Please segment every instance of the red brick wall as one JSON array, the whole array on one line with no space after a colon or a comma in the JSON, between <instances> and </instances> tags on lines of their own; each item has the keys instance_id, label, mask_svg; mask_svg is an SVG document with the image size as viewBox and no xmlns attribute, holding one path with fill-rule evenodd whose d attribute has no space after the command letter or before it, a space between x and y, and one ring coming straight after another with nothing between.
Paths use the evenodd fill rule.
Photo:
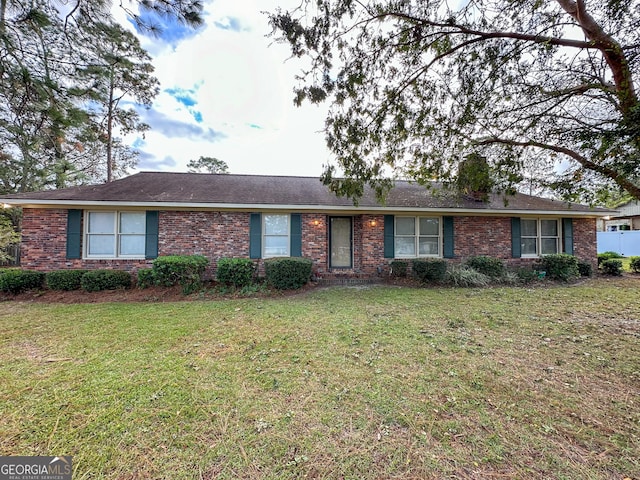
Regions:
<instances>
[{"instance_id":1,"label":"red brick wall","mask_svg":"<svg viewBox=\"0 0 640 480\"><path fill-rule=\"evenodd\" d=\"M23 208L21 255L21 267L27 269L46 271L61 269L117 269L129 271L135 271L139 268L146 268L151 266L151 262L144 260L87 260L78 259L70 260L66 258L66 243L67 209L37 209Z\"/></svg>"},{"instance_id":2,"label":"red brick wall","mask_svg":"<svg viewBox=\"0 0 640 480\"><path fill-rule=\"evenodd\" d=\"M466 257L480 255L484 255L504 259L511 259L511 217L454 217L454 253L455 257Z\"/></svg>"},{"instance_id":3,"label":"red brick wall","mask_svg":"<svg viewBox=\"0 0 640 480\"><path fill-rule=\"evenodd\" d=\"M594 267L597 265L597 244L596 219L588 218L583 219L573 219L574 254L578 258L592 263Z\"/></svg>"},{"instance_id":4,"label":"red brick wall","mask_svg":"<svg viewBox=\"0 0 640 480\"><path fill-rule=\"evenodd\" d=\"M301 214L302 232L302 253L303 257L311 258L314 262L314 274L321 275L327 273L328 257L328 250L327 246L328 242L327 232L328 218L325 214Z\"/></svg>"},{"instance_id":5,"label":"red brick wall","mask_svg":"<svg viewBox=\"0 0 640 480\"><path fill-rule=\"evenodd\" d=\"M213 275L217 260L222 257L249 257L249 213L239 212L193 212L161 211L159 217L159 254L202 254L212 262L208 274ZM23 214L21 263L23 268L43 271L70 268L114 268L132 271L152 265L150 260L66 260L66 238L67 210L57 209L25 209ZM328 252L327 215L306 213L301 215L302 225L302 255L314 260L314 272L321 276L329 273L377 275L379 266L386 273L390 259L384 259L384 215L364 215L354 216L354 262L353 269L330 272L328 266ZM535 259L511 259L511 217L473 217L454 217L454 263L472 255L486 255L501 258L513 265L524 265L532 263ZM580 258L596 263L596 242L595 219L574 219L574 254Z\"/></svg>"}]
</instances>

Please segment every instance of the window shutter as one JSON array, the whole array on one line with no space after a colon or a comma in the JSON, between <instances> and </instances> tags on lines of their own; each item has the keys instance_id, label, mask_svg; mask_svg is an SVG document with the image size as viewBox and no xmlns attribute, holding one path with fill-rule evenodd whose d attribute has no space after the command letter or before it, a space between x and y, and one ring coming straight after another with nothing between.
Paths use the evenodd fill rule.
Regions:
<instances>
[{"instance_id":1,"label":"window shutter","mask_svg":"<svg viewBox=\"0 0 640 480\"><path fill-rule=\"evenodd\" d=\"M145 259L154 259L158 257L159 223L159 211L146 211L146 218L145 241Z\"/></svg>"},{"instance_id":2,"label":"window shutter","mask_svg":"<svg viewBox=\"0 0 640 480\"><path fill-rule=\"evenodd\" d=\"M291 214L290 219L290 257L302 257L302 233L301 214Z\"/></svg>"},{"instance_id":3,"label":"window shutter","mask_svg":"<svg viewBox=\"0 0 640 480\"><path fill-rule=\"evenodd\" d=\"M454 218L450 216L444 216L443 219L443 258L454 258Z\"/></svg>"},{"instance_id":4,"label":"window shutter","mask_svg":"<svg viewBox=\"0 0 640 480\"><path fill-rule=\"evenodd\" d=\"M67 259L79 259L83 256L81 255L82 221L82 210L76 209L68 209L67 228L67 233L66 256Z\"/></svg>"},{"instance_id":5,"label":"window shutter","mask_svg":"<svg viewBox=\"0 0 640 480\"><path fill-rule=\"evenodd\" d=\"M562 218L563 240L563 249L564 253L572 255L574 254L573 233L573 223L572 218Z\"/></svg>"},{"instance_id":6,"label":"window shutter","mask_svg":"<svg viewBox=\"0 0 640 480\"><path fill-rule=\"evenodd\" d=\"M394 238L394 215L384 215L384 258L394 258L395 254L394 243L395 239Z\"/></svg>"},{"instance_id":7,"label":"window shutter","mask_svg":"<svg viewBox=\"0 0 640 480\"><path fill-rule=\"evenodd\" d=\"M249 246L249 254L250 258L255 259L261 258L262 249L261 251L262 230L261 213L250 213Z\"/></svg>"},{"instance_id":8,"label":"window shutter","mask_svg":"<svg viewBox=\"0 0 640 480\"><path fill-rule=\"evenodd\" d=\"M521 258L521 229L520 218L514 216L511 220L511 225L512 247L512 258Z\"/></svg>"}]
</instances>

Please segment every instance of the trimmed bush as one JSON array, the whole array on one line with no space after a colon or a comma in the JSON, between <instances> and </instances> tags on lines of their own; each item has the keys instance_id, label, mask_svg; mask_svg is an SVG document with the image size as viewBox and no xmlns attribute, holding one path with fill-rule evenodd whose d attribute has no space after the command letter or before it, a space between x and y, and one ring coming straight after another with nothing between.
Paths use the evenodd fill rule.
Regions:
<instances>
[{"instance_id":1,"label":"trimmed bush","mask_svg":"<svg viewBox=\"0 0 640 480\"><path fill-rule=\"evenodd\" d=\"M630 262L630 268L632 272L636 273L640 273L640 256L631 256L630 258L629 256Z\"/></svg>"},{"instance_id":2,"label":"trimmed bush","mask_svg":"<svg viewBox=\"0 0 640 480\"><path fill-rule=\"evenodd\" d=\"M40 289L44 286L45 274L41 272L17 269L8 269L0 274L0 291L14 294L29 290Z\"/></svg>"},{"instance_id":3,"label":"trimmed bush","mask_svg":"<svg viewBox=\"0 0 640 480\"><path fill-rule=\"evenodd\" d=\"M281 290L299 289L309 282L311 277L313 263L311 259L295 257L286 257L282 258L272 258L264 261L266 278L267 282L275 288Z\"/></svg>"},{"instance_id":4,"label":"trimmed bush","mask_svg":"<svg viewBox=\"0 0 640 480\"><path fill-rule=\"evenodd\" d=\"M59 270L47 272L45 278L47 287L52 290L59 290L66 291L77 290L81 288L81 277L88 271L84 270Z\"/></svg>"},{"instance_id":5,"label":"trimmed bush","mask_svg":"<svg viewBox=\"0 0 640 480\"><path fill-rule=\"evenodd\" d=\"M539 276L537 271L530 268L522 267L516 270L516 274L521 282L524 284L528 284L533 282L537 280Z\"/></svg>"},{"instance_id":6,"label":"trimmed bush","mask_svg":"<svg viewBox=\"0 0 640 480\"><path fill-rule=\"evenodd\" d=\"M591 263L587 261L582 260L578 260L578 267L579 273L581 277L591 277L593 273L593 267Z\"/></svg>"},{"instance_id":7,"label":"trimmed bush","mask_svg":"<svg viewBox=\"0 0 640 480\"><path fill-rule=\"evenodd\" d=\"M217 261L216 276L217 280L222 283L228 285L232 285L239 288L245 287L250 285L254 282L256 267L255 263L251 259L245 258L222 258Z\"/></svg>"},{"instance_id":8,"label":"trimmed bush","mask_svg":"<svg viewBox=\"0 0 640 480\"><path fill-rule=\"evenodd\" d=\"M489 285L491 281L490 277L466 265L454 265L445 273L445 282L457 287L483 287Z\"/></svg>"},{"instance_id":9,"label":"trimmed bush","mask_svg":"<svg viewBox=\"0 0 640 480\"><path fill-rule=\"evenodd\" d=\"M568 281L579 276L578 260L575 256L567 254L553 254L543 256L540 260L540 268L545 271L547 278L564 281Z\"/></svg>"},{"instance_id":10,"label":"trimmed bush","mask_svg":"<svg viewBox=\"0 0 640 480\"><path fill-rule=\"evenodd\" d=\"M406 277L408 269L408 262L404 261L394 260L390 264L390 274L395 277Z\"/></svg>"},{"instance_id":11,"label":"trimmed bush","mask_svg":"<svg viewBox=\"0 0 640 480\"><path fill-rule=\"evenodd\" d=\"M137 287L142 289L150 287L156 285L157 281L154 269L152 268L142 268L137 270L137 282L136 280Z\"/></svg>"},{"instance_id":12,"label":"trimmed bush","mask_svg":"<svg viewBox=\"0 0 640 480\"><path fill-rule=\"evenodd\" d=\"M416 278L425 283L431 281L440 282L444 280L447 269L447 264L445 260L434 259L432 260L413 260L413 271Z\"/></svg>"},{"instance_id":13,"label":"trimmed bush","mask_svg":"<svg viewBox=\"0 0 640 480\"><path fill-rule=\"evenodd\" d=\"M202 286L202 277L209 263L208 259L201 255L171 255L156 258L153 262L153 268L156 281L158 285L167 286L181 285L185 294L192 293L197 290Z\"/></svg>"},{"instance_id":14,"label":"trimmed bush","mask_svg":"<svg viewBox=\"0 0 640 480\"><path fill-rule=\"evenodd\" d=\"M480 273L493 278L501 278L505 273L505 266L503 261L497 258L486 256L474 256L467 259L465 264Z\"/></svg>"},{"instance_id":15,"label":"trimmed bush","mask_svg":"<svg viewBox=\"0 0 640 480\"><path fill-rule=\"evenodd\" d=\"M81 285L82 289L88 292L91 292L107 290L114 290L124 288L129 288L131 285L131 274L128 272L117 270L104 270L94 270L86 272L81 279Z\"/></svg>"},{"instance_id":16,"label":"trimmed bush","mask_svg":"<svg viewBox=\"0 0 640 480\"><path fill-rule=\"evenodd\" d=\"M617 259L607 259L602 262L601 265L602 272L607 275L617 276L621 276L623 271L622 261Z\"/></svg>"},{"instance_id":17,"label":"trimmed bush","mask_svg":"<svg viewBox=\"0 0 640 480\"><path fill-rule=\"evenodd\" d=\"M622 258L624 257L620 254L616 252L610 251L605 251L607 252L600 253L597 255L597 259L598 267L605 261L611 259L615 259Z\"/></svg>"}]
</instances>

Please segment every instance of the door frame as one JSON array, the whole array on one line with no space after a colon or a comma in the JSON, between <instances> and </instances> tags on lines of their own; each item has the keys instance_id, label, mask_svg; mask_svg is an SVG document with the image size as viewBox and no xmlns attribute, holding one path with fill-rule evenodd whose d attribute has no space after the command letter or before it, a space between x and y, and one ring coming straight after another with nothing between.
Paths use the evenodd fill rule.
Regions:
<instances>
[{"instance_id":1,"label":"door frame","mask_svg":"<svg viewBox=\"0 0 640 480\"><path fill-rule=\"evenodd\" d=\"M353 216L341 215L337 215L335 216L329 216L328 221L329 228L328 229L328 261L330 269L352 269L354 264L354 247L353 243L354 237L354 220ZM348 219L350 224L349 239L349 245L350 251L349 260L350 262L348 266L333 266L332 261L333 233L333 229L332 220L337 218L342 219Z\"/></svg>"}]
</instances>

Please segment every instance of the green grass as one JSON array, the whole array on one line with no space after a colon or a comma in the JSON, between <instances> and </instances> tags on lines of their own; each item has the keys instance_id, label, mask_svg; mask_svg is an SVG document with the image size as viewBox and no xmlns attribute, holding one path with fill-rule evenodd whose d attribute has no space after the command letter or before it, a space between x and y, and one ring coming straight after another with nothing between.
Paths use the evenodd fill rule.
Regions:
<instances>
[{"instance_id":1,"label":"green grass","mask_svg":"<svg viewBox=\"0 0 640 480\"><path fill-rule=\"evenodd\" d=\"M161 479L428 478L617 479L640 478L640 278L600 279L576 285L543 288L423 289L385 287L324 289L288 298L144 304L51 305L5 302L0 307L0 455L73 455L75 479Z\"/></svg>"}]
</instances>

